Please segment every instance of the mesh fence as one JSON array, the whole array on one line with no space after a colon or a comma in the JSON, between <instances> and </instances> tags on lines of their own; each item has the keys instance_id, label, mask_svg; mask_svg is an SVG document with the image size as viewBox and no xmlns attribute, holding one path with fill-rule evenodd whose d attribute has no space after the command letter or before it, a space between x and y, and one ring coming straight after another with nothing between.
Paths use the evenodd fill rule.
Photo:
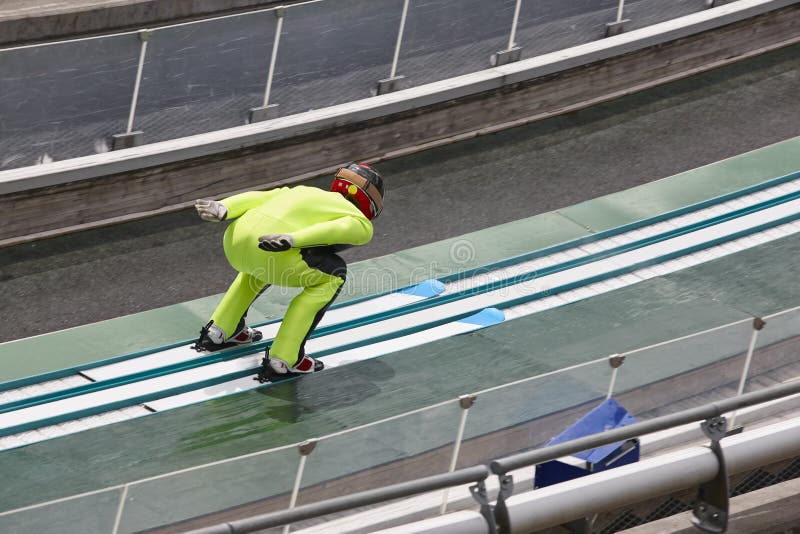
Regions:
<instances>
[{"instance_id":1,"label":"mesh fence","mask_svg":"<svg viewBox=\"0 0 800 534\"><path fill-rule=\"evenodd\" d=\"M112 135L126 132L141 44L136 33L132 33L0 51L0 171L110 150ZM143 131L143 143L156 142L246 124L251 109L261 106L265 100L267 74L278 25L274 11L262 11L160 28L149 35L133 129ZM516 0L411 0L409 7L395 74L403 77L400 87L412 87L486 69L493 54L513 45L521 46L523 59L604 38L607 23L616 20L618 0L523 0L518 25L512 44L511 32ZM366 98L376 93L378 81L390 77L403 5L403 0L326 0L289 6L284 14L269 103L277 105L273 116L284 116ZM706 9L707 0L638 0L625 3L626 30L635 29Z\"/></svg>"},{"instance_id":2,"label":"mesh fence","mask_svg":"<svg viewBox=\"0 0 800 534\"><path fill-rule=\"evenodd\" d=\"M125 131L136 72L140 43L135 33L107 37L0 51L0 170L21 167L93 154L107 150L105 137Z\"/></svg>"},{"instance_id":3,"label":"mesh fence","mask_svg":"<svg viewBox=\"0 0 800 534\"><path fill-rule=\"evenodd\" d=\"M133 130L143 130L146 142L155 142L244 124L249 109L260 105L264 91L277 20L272 12L261 12L160 29L152 33L148 44Z\"/></svg>"},{"instance_id":4,"label":"mesh fence","mask_svg":"<svg viewBox=\"0 0 800 534\"><path fill-rule=\"evenodd\" d=\"M626 25L626 30L636 29L663 22L694 13L707 9L706 0L674 0L667 2L660 0L639 0L639 1L627 3L623 17L630 20Z\"/></svg>"},{"instance_id":5,"label":"mesh fence","mask_svg":"<svg viewBox=\"0 0 800 534\"><path fill-rule=\"evenodd\" d=\"M678 492L634 505L600 514L594 524L593 532L605 534L610 534L692 510L697 493L697 488ZM800 477L800 457L796 457L732 476L729 481L731 498Z\"/></svg>"}]
</instances>

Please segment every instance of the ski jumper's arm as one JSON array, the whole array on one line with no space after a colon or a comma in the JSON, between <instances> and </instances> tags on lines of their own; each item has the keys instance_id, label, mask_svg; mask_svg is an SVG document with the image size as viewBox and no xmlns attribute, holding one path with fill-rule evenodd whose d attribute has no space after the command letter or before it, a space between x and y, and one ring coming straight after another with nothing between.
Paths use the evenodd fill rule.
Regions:
<instances>
[{"instance_id":1,"label":"ski jumper's arm","mask_svg":"<svg viewBox=\"0 0 800 534\"><path fill-rule=\"evenodd\" d=\"M372 239L373 229L371 222L364 216L347 215L333 220L318 223L292 232L292 236L294 240L294 247L301 248L331 245L362 245L367 243Z\"/></svg>"},{"instance_id":2,"label":"ski jumper's arm","mask_svg":"<svg viewBox=\"0 0 800 534\"><path fill-rule=\"evenodd\" d=\"M280 188L267 191L249 191L226 198L221 201L227 209L227 215L225 220L231 220L239 217L249 210L263 203L275 195L288 188Z\"/></svg>"}]
</instances>

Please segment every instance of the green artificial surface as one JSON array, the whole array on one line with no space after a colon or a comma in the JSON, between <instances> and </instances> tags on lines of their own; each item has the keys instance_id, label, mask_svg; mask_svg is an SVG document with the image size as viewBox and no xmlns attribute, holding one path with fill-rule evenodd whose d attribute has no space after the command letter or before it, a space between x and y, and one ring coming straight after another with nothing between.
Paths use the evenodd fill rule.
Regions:
<instances>
[{"instance_id":1,"label":"green artificial surface","mask_svg":"<svg viewBox=\"0 0 800 534\"><path fill-rule=\"evenodd\" d=\"M0 344L0 383L56 370L83 365L196 337L199 327L206 323L222 295L214 296L101 322L25 339ZM432 278L441 277L586 235L587 231L555 213L546 213L526 219L380 257L351 264L349 268L348 279L336 303L343 303L356 298L395 290ZM252 324L274 320L281 316L297 289L272 287L256 300L248 314L248 321Z\"/></svg>"},{"instance_id":2,"label":"green artificial surface","mask_svg":"<svg viewBox=\"0 0 800 534\"><path fill-rule=\"evenodd\" d=\"M785 260L800 254L800 236L792 236L749 251L544 312L513 320L481 331L444 340L285 383L46 441L3 452L2 474L18 481L0 492L0 501L5 509L144 478L153 475L330 434L502 384L748 318L751 313L776 310L800 300L800 285L789 283L793 274L784 268ZM514 405L526 418L571 406L602 393L607 386L608 370L605 364L541 380L527 395L517 386L490 395L507 408ZM419 444L407 436L419 436L420 420L413 418L408 422L401 418L370 434L354 433L340 438L342 458L326 457L332 475L353 452L364 464L379 463L393 456L416 452ZM426 440L445 443L452 439L457 410L443 407L437 425L425 420ZM625 367L649 374L653 365L668 376L671 364L682 371L687 364L682 351L646 365ZM734 283L725 276L731 269L746 268L746 264L760 265L760 275L749 284ZM472 423L491 419L499 412L485 409L483 417L478 410ZM704 283L688 288L685 280L704 279ZM750 296L761 288L765 296L754 302ZM381 438L365 440L363 435L376 435ZM449 380L430 380L437 376L447 376ZM258 465L272 465L265 458Z\"/></svg>"},{"instance_id":3,"label":"green artificial surface","mask_svg":"<svg viewBox=\"0 0 800 534\"><path fill-rule=\"evenodd\" d=\"M559 210L562 215L595 232L615 227L705 200L774 178L787 175L800 169L800 137L779 143L640 186L585 202Z\"/></svg>"},{"instance_id":4,"label":"green artificial surface","mask_svg":"<svg viewBox=\"0 0 800 534\"><path fill-rule=\"evenodd\" d=\"M319 448L326 451L325 462L310 459L307 482L324 480L449 443L455 435L458 396L752 317L773 313L800 304L798 269L792 260L800 255L800 236L794 235L695 267L475 332L338 368L297 380L37 443L3 452L0 475L16 484L0 488L0 511L323 436L444 401L450 403L425 414L396 420L368 430L344 434ZM579 205L352 265L345 300L385 291L481 265L658 214L779 176L800 168L799 140L795 139L690 172ZM191 337L216 304L219 295L179 305L0 345L0 379L6 380L93 361ZM466 436L478 435L490 425L501 427L579 404L603 394L608 383L608 365L601 363L486 394L471 413ZM174 519L252 500L254 486L268 494L289 491L298 453L292 448L216 473L211 477L226 489L224 500L211 494L191 503L173 504ZM626 366L628 381L658 372L664 376L707 363L676 346L677 354L662 353ZM202 473L139 485L137 502L153 507L165 494L178 495L181 488L202 486ZM264 296L258 301L250 317L252 322L278 318L290 295ZM122 332L151 332L146 341L117 335ZM739 344L738 332L723 341Z\"/></svg>"},{"instance_id":5,"label":"green artificial surface","mask_svg":"<svg viewBox=\"0 0 800 534\"><path fill-rule=\"evenodd\" d=\"M443 276L653 216L800 170L800 137L786 141L641 186L595 199L573 206L385 256L352 264L339 302L367 295L393 290L430 278ZM25 339L0 344L0 382L7 381L97 361L194 338L217 304L222 295L209 297L115 319ZM255 302L248 317L252 323L273 320L282 315L295 291L272 288Z\"/></svg>"}]
</instances>

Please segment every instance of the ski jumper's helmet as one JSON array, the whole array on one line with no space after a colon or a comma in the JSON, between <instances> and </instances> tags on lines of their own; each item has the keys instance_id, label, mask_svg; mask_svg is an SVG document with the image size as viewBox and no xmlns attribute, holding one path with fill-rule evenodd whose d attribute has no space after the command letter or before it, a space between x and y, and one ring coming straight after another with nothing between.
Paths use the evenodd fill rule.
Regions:
<instances>
[{"instance_id":1,"label":"ski jumper's helmet","mask_svg":"<svg viewBox=\"0 0 800 534\"><path fill-rule=\"evenodd\" d=\"M381 213L383 206L383 199L384 189L383 180L377 170L365 163L351 163L339 169L334 178L331 191L340 193L357 206L368 219L373 220Z\"/></svg>"}]
</instances>

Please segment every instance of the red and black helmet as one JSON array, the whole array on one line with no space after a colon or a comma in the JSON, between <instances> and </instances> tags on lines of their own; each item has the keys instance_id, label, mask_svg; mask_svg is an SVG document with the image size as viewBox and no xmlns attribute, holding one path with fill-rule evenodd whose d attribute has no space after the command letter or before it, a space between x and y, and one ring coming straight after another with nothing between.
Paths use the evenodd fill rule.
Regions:
<instances>
[{"instance_id":1,"label":"red and black helmet","mask_svg":"<svg viewBox=\"0 0 800 534\"><path fill-rule=\"evenodd\" d=\"M377 170L365 163L350 163L337 171L331 187L331 191L340 193L357 206L368 219L373 220L382 212L384 189L383 180Z\"/></svg>"}]
</instances>

